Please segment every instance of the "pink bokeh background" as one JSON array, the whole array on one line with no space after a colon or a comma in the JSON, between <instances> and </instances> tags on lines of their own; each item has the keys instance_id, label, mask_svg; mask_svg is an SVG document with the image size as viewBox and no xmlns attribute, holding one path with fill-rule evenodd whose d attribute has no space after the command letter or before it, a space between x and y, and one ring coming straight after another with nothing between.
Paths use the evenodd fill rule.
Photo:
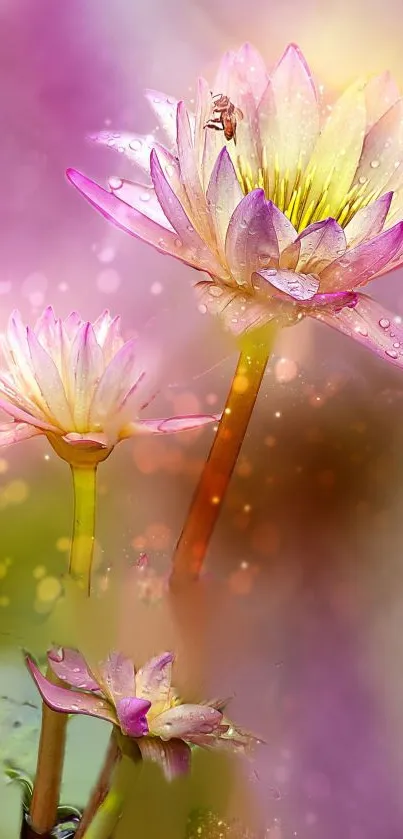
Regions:
<instances>
[{"instance_id":1,"label":"pink bokeh background","mask_svg":"<svg viewBox=\"0 0 403 839\"><path fill-rule=\"evenodd\" d=\"M211 551L209 566L219 577L225 594L211 622L212 683L221 692L235 693L234 707L244 724L261 732L268 745L260 751L251 779L274 839L398 839L402 832L403 718L401 466L402 374L330 330L306 323L283 334L268 374ZM168 371L170 381L187 374L190 379L162 396L178 410L215 410L222 403L236 355L194 382L191 377L227 353L212 322L198 345L201 316L191 293L192 271L107 225L66 182L63 171L70 165L103 182L112 174L130 173L130 166L111 152L85 140L91 131L108 127L152 133L157 126L141 93L146 86L191 99L197 74L212 76L221 51L250 39L273 64L289 41L297 41L324 85L337 88L355 76L390 68L403 86L403 66L400 41L401 7L397 2L346 0L324 4L316 0L275 2L234 0L139 0L68 0L3 0L0 4L2 146L0 158L1 224L0 328L16 305L30 321L50 302L62 316L74 308L94 319L105 306L122 314L126 332L141 328L157 312L165 310L164 329L155 335L169 344L170 321L173 337L184 336L185 367ZM105 467L101 484L101 566L132 561L144 549L159 568L166 567L212 434L207 431L180 439L126 444ZM53 458L45 463L46 444L35 441L5 453L8 474L28 483L32 493L18 510L23 521L32 509L35 486L61 492L61 504L69 497L64 467ZM398 272L373 284L371 292L400 315L403 310L402 275ZM1 611L2 626L7 626L18 604L15 599ZM0 581L7 598L8 578Z\"/></svg>"}]
</instances>

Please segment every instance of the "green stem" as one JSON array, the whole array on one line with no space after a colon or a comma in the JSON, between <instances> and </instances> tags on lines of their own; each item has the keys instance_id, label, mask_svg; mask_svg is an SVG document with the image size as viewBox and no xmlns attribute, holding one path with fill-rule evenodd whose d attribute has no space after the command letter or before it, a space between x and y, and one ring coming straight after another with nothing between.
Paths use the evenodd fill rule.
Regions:
<instances>
[{"instance_id":1,"label":"green stem","mask_svg":"<svg viewBox=\"0 0 403 839\"><path fill-rule=\"evenodd\" d=\"M68 715L55 712L43 704L41 731L36 774L30 812L30 824L34 833L45 834L55 826L57 819L57 809L59 804ZM96 492L96 464L71 465L74 491L74 520L69 569L69 573L89 596L94 544ZM48 667L47 678L57 682L52 670Z\"/></svg>"},{"instance_id":2,"label":"green stem","mask_svg":"<svg viewBox=\"0 0 403 839\"><path fill-rule=\"evenodd\" d=\"M90 594L91 572L93 557L95 529L96 491L96 464L83 466L71 465L74 491L74 525L69 568L69 573L77 582L83 588Z\"/></svg>"},{"instance_id":3,"label":"green stem","mask_svg":"<svg viewBox=\"0 0 403 839\"><path fill-rule=\"evenodd\" d=\"M115 726L112 731L108 747L102 768L95 786L92 791L88 802L86 806L78 828L75 835L75 839L83 839L97 811L106 797L109 787L111 775L114 768L121 756L121 753L117 741Z\"/></svg>"},{"instance_id":4,"label":"green stem","mask_svg":"<svg viewBox=\"0 0 403 839\"><path fill-rule=\"evenodd\" d=\"M124 804L128 788L128 774L126 761L123 757L116 766L108 793L103 800L95 815L83 836L83 839L110 839L115 828L122 814Z\"/></svg>"},{"instance_id":5,"label":"green stem","mask_svg":"<svg viewBox=\"0 0 403 839\"><path fill-rule=\"evenodd\" d=\"M170 581L171 589L175 590L199 577L212 533L216 524L241 447L245 436L265 371L276 334L275 328L271 327L243 339L238 363L225 406L209 455L201 475L181 534L174 555Z\"/></svg>"}]
</instances>

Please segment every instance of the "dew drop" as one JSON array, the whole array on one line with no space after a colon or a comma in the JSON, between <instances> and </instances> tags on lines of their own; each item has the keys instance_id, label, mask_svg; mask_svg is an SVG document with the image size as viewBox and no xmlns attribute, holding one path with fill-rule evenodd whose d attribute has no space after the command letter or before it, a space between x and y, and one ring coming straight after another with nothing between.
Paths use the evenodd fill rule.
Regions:
<instances>
[{"instance_id":1,"label":"dew drop","mask_svg":"<svg viewBox=\"0 0 403 839\"><path fill-rule=\"evenodd\" d=\"M158 245L163 248L166 248L166 243L164 239L162 238L161 237L158 241Z\"/></svg>"},{"instance_id":2,"label":"dew drop","mask_svg":"<svg viewBox=\"0 0 403 839\"><path fill-rule=\"evenodd\" d=\"M202 314L206 314L207 312L207 306L204 304L200 304L198 307L199 312Z\"/></svg>"},{"instance_id":3,"label":"dew drop","mask_svg":"<svg viewBox=\"0 0 403 839\"><path fill-rule=\"evenodd\" d=\"M400 347L400 343L398 342L394 342L393 347L398 349Z\"/></svg>"},{"instance_id":4,"label":"dew drop","mask_svg":"<svg viewBox=\"0 0 403 839\"><path fill-rule=\"evenodd\" d=\"M113 176L109 178L109 184L110 188L114 191L118 190L123 186L123 182L121 178L115 177Z\"/></svg>"},{"instance_id":5,"label":"dew drop","mask_svg":"<svg viewBox=\"0 0 403 839\"><path fill-rule=\"evenodd\" d=\"M221 296L223 292L223 291L220 287L216 286L212 286L209 290L210 297L211 296L217 298Z\"/></svg>"},{"instance_id":6,"label":"dew drop","mask_svg":"<svg viewBox=\"0 0 403 839\"><path fill-rule=\"evenodd\" d=\"M180 248L182 247L182 243L181 239L177 238L176 238L174 242L174 244L176 248Z\"/></svg>"},{"instance_id":7,"label":"dew drop","mask_svg":"<svg viewBox=\"0 0 403 839\"><path fill-rule=\"evenodd\" d=\"M194 232L194 228L190 225L187 225L187 228L188 232L192 233Z\"/></svg>"},{"instance_id":8,"label":"dew drop","mask_svg":"<svg viewBox=\"0 0 403 839\"><path fill-rule=\"evenodd\" d=\"M151 196L151 195L149 192L145 192L140 195L140 200L144 202L148 202L150 200Z\"/></svg>"},{"instance_id":9,"label":"dew drop","mask_svg":"<svg viewBox=\"0 0 403 839\"><path fill-rule=\"evenodd\" d=\"M367 182L367 178L364 176L360 176L359 179L359 183L362 185L366 183Z\"/></svg>"},{"instance_id":10,"label":"dew drop","mask_svg":"<svg viewBox=\"0 0 403 839\"><path fill-rule=\"evenodd\" d=\"M381 162L377 159L373 159L370 164L371 168L375 169L379 167L380 163Z\"/></svg>"},{"instance_id":11,"label":"dew drop","mask_svg":"<svg viewBox=\"0 0 403 839\"><path fill-rule=\"evenodd\" d=\"M116 146L115 145L115 140L113 138L109 138L107 141L107 146L112 147Z\"/></svg>"},{"instance_id":12,"label":"dew drop","mask_svg":"<svg viewBox=\"0 0 403 839\"><path fill-rule=\"evenodd\" d=\"M129 148L134 151L138 151L141 149L142 145L142 141L139 139L134 139L129 142Z\"/></svg>"},{"instance_id":13,"label":"dew drop","mask_svg":"<svg viewBox=\"0 0 403 839\"><path fill-rule=\"evenodd\" d=\"M389 349L385 351L388 356L393 359L397 359L398 357L398 353L393 349Z\"/></svg>"},{"instance_id":14,"label":"dew drop","mask_svg":"<svg viewBox=\"0 0 403 839\"><path fill-rule=\"evenodd\" d=\"M385 318L381 318L379 321L379 324L382 329L388 329L390 325L390 321L389 320Z\"/></svg>"}]
</instances>

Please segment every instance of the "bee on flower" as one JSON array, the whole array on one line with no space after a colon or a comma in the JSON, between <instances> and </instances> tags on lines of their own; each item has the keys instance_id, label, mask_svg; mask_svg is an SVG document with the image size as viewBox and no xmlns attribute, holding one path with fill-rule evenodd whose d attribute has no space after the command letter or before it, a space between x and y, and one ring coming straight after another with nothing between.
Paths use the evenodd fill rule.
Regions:
<instances>
[{"instance_id":1,"label":"bee on flower","mask_svg":"<svg viewBox=\"0 0 403 839\"><path fill-rule=\"evenodd\" d=\"M168 138L165 146L139 134L102 132L93 139L125 152L128 158L150 176L149 184L126 179L111 180L109 192L76 170L68 170L68 178L96 209L125 231L208 275L195 284L201 308L219 316L226 328L237 336L273 321L283 326L292 325L307 315L338 329L394 364L403 365L403 331L390 313L362 291L366 284L403 263L403 100L389 74L354 83L326 110L305 59L296 45L290 45L270 73L258 52L246 43L239 51L224 54L213 85L200 78L194 112L184 102L151 90L146 94Z\"/></svg>"}]
</instances>

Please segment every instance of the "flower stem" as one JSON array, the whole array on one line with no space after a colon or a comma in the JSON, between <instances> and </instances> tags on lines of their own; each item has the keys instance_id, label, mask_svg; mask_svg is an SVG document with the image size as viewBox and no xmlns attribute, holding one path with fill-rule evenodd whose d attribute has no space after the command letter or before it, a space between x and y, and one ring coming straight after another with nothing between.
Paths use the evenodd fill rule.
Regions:
<instances>
[{"instance_id":1,"label":"flower stem","mask_svg":"<svg viewBox=\"0 0 403 839\"><path fill-rule=\"evenodd\" d=\"M36 772L30 809L30 825L33 833L40 835L48 833L54 826L57 820L57 811L59 802L66 736L66 730L68 718L67 714L57 713L51 710L46 704L42 702L42 720ZM45 677L50 681L61 684L49 666Z\"/></svg>"},{"instance_id":2,"label":"flower stem","mask_svg":"<svg viewBox=\"0 0 403 839\"><path fill-rule=\"evenodd\" d=\"M113 729L103 764L96 785L92 791L89 800L85 809L78 829L75 835L75 839L83 839L83 838L97 811L106 797L109 788L111 775L114 767L120 757L120 750L118 746L115 734L115 730Z\"/></svg>"},{"instance_id":3,"label":"flower stem","mask_svg":"<svg viewBox=\"0 0 403 839\"><path fill-rule=\"evenodd\" d=\"M32 800L30 810L30 823L33 832L39 835L50 831L56 823L61 784L68 715L55 712L43 704L41 730L36 773ZM81 466L71 464L74 492L74 521L69 568L69 573L89 596L94 543L96 490L96 464ZM58 683L57 678L49 667L46 679Z\"/></svg>"},{"instance_id":4,"label":"flower stem","mask_svg":"<svg viewBox=\"0 0 403 839\"><path fill-rule=\"evenodd\" d=\"M83 839L110 839L122 813L128 785L128 768L125 759L122 758L116 765L109 790L104 798L91 822L83 835Z\"/></svg>"},{"instance_id":5,"label":"flower stem","mask_svg":"<svg viewBox=\"0 0 403 839\"><path fill-rule=\"evenodd\" d=\"M171 589L175 590L199 577L208 546L224 500L225 496L249 423L274 341L276 331L274 327L266 327L264 331L257 331L242 340L240 357L214 441L194 494L188 515L174 553L170 582Z\"/></svg>"},{"instance_id":6,"label":"flower stem","mask_svg":"<svg viewBox=\"0 0 403 839\"><path fill-rule=\"evenodd\" d=\"M74 491L74 525L69 568L69 573L77 582L90 595L91 573L94 545L96 496L96 464L92 465L82 466L71 465Z\"/></svg>"}]
</instances>

